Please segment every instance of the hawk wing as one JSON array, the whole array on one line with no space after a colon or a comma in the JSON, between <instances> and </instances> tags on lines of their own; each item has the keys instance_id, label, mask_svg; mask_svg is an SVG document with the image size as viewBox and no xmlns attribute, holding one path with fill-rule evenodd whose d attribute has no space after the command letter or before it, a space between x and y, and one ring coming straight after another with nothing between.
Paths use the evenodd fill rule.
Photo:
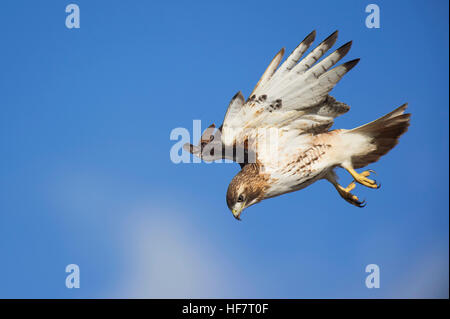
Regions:
<instances>
[{"instance_id":1,"label":"hawk wing","mask_svg":"<svg viewBox=\"0 0 450 319\"><path fill-rule=\"evenodd\" d=\"M237 145L241 145L245 149L245 154L256 153L255 143L249 143L249 139L254 138L258 130L265 129L279 129L283 131L289 131L289 135L298 135L307 133L316 134L327 131L333 124L334 118L348 111L350 107L336 100L328 94L342 77L358 63L359 59L353 60L332 68L337 62L347 54L351 46L351 41L345 44L319 62L317 62L334 44L337 39L338 31L333 33L301 60L300 59L311 45L315 38L316 32L312 31L296 48L279 68L284 52L284 48L274 57L247 100L246 101L240 91L232 99L227 110L223 124L220 129L215 132L207 129L202 140L208 140L207 136L212 136L211 143L201 144L197 147L188 144L186 148L192 153L205 159L203 149L214 141L222 144L223 149L236 149ZM241 162L242 158L221 155L208 152L209 159L228 158Z\"/></svg>"}]
</instances>

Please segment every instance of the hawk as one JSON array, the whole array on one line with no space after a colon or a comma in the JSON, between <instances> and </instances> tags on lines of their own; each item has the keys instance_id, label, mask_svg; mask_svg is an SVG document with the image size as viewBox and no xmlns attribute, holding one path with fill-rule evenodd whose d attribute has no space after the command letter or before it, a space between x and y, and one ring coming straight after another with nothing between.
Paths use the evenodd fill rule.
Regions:
<instances>
[{"instance_id":1,"label":"hawk","mask_svg":"<svg viewBox=\"0 0 450 319\"><path fill-rule=\"evenodd\" d=\"M356 183L374 189L380 188L377 182L369 177L374 171L366 170L359 173L355 170L375 162L393 148L398 142L399 137L408 130L411 114L405 114L406 104L370 123L351 129L340 129L330 130L335 118L347 112L351 108L346 104L338 101L328 94L342 77L358 63L359 59L352 60L335 67L332 67L347 54L353 42L348 42L321 60L322 56L333 46L337 39L338 31L333 33L302 59L300 59L314 41L317 32L312 31L280 66L284 52L284 48L274 57L247 100L238 92L232 99L228 107L223 123L216 131L214 123L205 130L198 145L185 144L184 149L206 161L213 161L225 159L235 161L241 165L241 170L230 182L226 196L227 205L236 219L240 220L241 213L246 208L266 199L302 189L321 179L329 181L335 188L340 196L352 205L363 208L366 203L350 192L356 187ZM337 182L336 167L342 167L353 177L353 181L345 188Z\"/></svg>"}]
</instances>

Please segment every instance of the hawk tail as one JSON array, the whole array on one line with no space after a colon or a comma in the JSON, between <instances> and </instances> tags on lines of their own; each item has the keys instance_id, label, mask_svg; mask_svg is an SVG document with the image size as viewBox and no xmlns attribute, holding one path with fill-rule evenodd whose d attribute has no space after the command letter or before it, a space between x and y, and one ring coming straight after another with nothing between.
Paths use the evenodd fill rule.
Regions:
<instances>
[{"instance_id":1,"label":"hawk tail","mask_svg":"<svg viewBox=\"0 0 450 319\"><path fill-rule=\"evenodd\" d=\"M393 147L397 145L400 136L406 132L410 124L410 113L404 114L407 107L407 103L398 108L382 117L372 122L348 131L349 133L362 135L369 138L370 149L367 153L352 157L352 163L355 168L361 168L369 164L377 161L382 156L388 153Z\"/></svg>"}]
</instances>

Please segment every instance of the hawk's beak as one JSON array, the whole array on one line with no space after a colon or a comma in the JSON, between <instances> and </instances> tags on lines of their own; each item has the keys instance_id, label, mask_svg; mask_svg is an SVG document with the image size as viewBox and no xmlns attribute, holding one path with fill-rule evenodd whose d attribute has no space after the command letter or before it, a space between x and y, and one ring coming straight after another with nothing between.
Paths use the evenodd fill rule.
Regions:
<instances>
[{"instance_id":1,"label":"hawk's beak","mask_svg":"<svg viewBox=\"0 0 450 319\"><path fill-rule=\"evenodd\" d=\"M242 211L245 207L246 203L244 202L239 209L233 209L232 211L233 215L236 219L240 221L241 220L240 217Z\"/></svg>"}]
</instances>

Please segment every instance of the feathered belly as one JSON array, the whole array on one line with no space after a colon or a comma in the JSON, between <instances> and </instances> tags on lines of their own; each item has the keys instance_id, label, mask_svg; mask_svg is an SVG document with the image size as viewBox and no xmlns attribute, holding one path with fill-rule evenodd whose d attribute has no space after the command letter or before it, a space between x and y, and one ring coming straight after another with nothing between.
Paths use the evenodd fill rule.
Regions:
<instances>
[{"instance_id":1,"label":"feathered belly","mask_svg":"<svg viewBox=\"0 0 450 319\"><path fill-rule=\"evenodd\" d=\"M306 187L318 180L324 178L330 168L328 157L331 145L325 144L317 144L290 154L281 155L279 160L278 165L272 167L270 171L270 187L268 191L268 196L271 197L298 190Z\"/></svg>"}]
</instances>

